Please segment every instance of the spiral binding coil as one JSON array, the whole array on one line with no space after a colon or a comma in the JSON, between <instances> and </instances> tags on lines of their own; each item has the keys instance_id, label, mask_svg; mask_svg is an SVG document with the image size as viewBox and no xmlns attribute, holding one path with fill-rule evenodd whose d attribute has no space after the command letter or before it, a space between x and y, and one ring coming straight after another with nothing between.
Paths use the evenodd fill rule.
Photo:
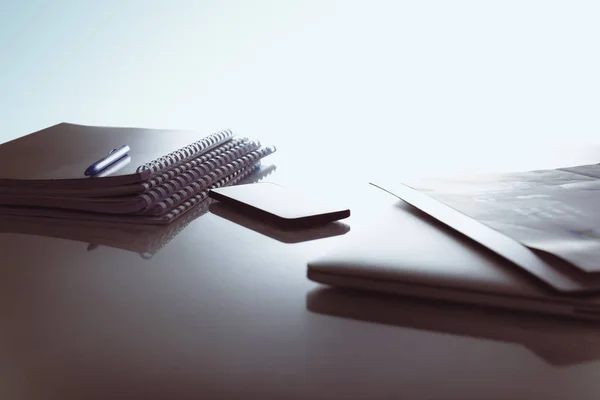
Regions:
<instances>
[{"instance_id":1,"label":"spiral binding coil","mask_svg":"<svg viewBox=\"0 0 600 400\"><path fill-rule=\"evenodd\" d=\"M186 217L185 225L206 212L210 203L210 199L208 199L208 189L207 189L192 197L168 212L163 218L169 220L174 220L189 212L196 206L204 202L205 206L200 207L199 210L194 210L194 212L190 214L190 217ZM253 174L258 164L254 164L254 165L247 167L234 177L231 176L224 178L215 184L212 188L235 185L239 183L248 177Z\"/></svg>"},{"instance_id":2,"label":"spiral binding coil","mask_svg":"<svg viewBox=\"0 0 600 400\"><path fill-rule=\"evenodd\" d=\"M245 138L241 139L234 139L228 143L222 144L213 150L186 162L181 163L181 164L161 173L160 175L157 175L147 181L142 183L144 190L148 190L163 183L172 179L176 176L203 163L215 157L249 142L249 139Z\"/></svg>"},{"instance_id":3,"label":"spiral binding coil","mask_svg":"<svg viewBox=\"0 0 600 400\"><path fill-rule=\"evenodd\" d=\"M146 210L167 197L187 187L213 171L230 163L259 148L261 143L250 141L246 141L230 148L230 149L219 154L215 151L194 160L196 166L187 170L183 170L176 174L167 180L163 180L163 176L156 180L162 183L148 190L140 195L146 204L142 211ZM169 173L162 175L171 175Z\"/></svg>"},{"instance_id":4,"label":"spiral binding coil","mask_svg":"<svg viewBox=\"0 0 600 400\"><path fill-rule=\"evenodd\" d=\"M137 168L137 172L139 173L150 170L153 175L168 169L175 167L185 161L194 158L203 153L208 151L229 140L234 136L231 130L222 130L168 154L147 163Z\"/></svg>"},{"instance_id":5,"label":"spiral binding coil","mask_svg":"<svg viewBox=\"0 0 600 400\"><path fill-rule=\"evenodd\" d=\"M275 147L267 147L255 150L239 158L234 160L227 164L217 168L196 180L183 189L156 203L156 205L143 213L148 213L152 215L159 215L169 211L173 208L203 191L208 189L223 179L229 176L239 176L239 172L259 161L259 160L275 151Z\"/></svg>"}]
</instances>

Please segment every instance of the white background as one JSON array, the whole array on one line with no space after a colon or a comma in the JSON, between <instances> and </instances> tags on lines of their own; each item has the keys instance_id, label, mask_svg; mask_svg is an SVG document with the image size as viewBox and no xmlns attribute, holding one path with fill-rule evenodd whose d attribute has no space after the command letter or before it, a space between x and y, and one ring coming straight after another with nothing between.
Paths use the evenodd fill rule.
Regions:
<instances>
[{"instance_id":1,"label":"white background","mask_svg":"<svg viewBox=\"0 0 600 400\"><path fill-rule=\"evenodd\" d=\"M510 154L516 146L544 141L595 142L600 126L600 51L600 2L561 1L113 1L0 1L0 141L8 140L62 121L104 125L199 129L208 132L225 127L279 145L280 150L331 148L344 139L380 159L394 159L402 148L406 157L439 159L450 153L463 155L443 158L443 163L482 164L488 156L474 157L481 152Z\"/></svg>"}]
</instances>

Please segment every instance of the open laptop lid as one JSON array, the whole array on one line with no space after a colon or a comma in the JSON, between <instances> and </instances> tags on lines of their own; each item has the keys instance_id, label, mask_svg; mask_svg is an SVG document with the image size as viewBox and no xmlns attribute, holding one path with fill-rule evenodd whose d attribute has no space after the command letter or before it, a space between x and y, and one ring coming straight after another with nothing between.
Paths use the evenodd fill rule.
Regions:
<instances>
[{"instance_id":1,"label":"open laptop lid","mask_svg":"<svg viewBox=\"0 0 600 400\"><path fill-rule=\"evenodd\" d=\"M457 232L484 246L519 268L534 276L552 288L564 293L580 294L600 291L600 275L583 272L557 257L527 248L518 242L491 228L416 190L399 183L389 190L377 185L372 184L422 211Z\"/></svg>"}]
</instances>

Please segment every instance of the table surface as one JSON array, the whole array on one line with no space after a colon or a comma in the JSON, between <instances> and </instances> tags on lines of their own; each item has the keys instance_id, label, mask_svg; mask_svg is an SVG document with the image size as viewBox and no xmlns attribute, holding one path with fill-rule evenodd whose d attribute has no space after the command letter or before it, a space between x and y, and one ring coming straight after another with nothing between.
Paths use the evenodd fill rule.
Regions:
<instances>
[{"instance_id":1,"label":"table surface","mask_svg":"<svg viewBox=\"0 0 600 400\"><path fill-rule=\"evenodd\" d=\"M333 176L322 180L289 162L289 156L272 157L278 168L264 180L287 184L304 182L326 196L349 205L354 214L342 224L304 232L284 233L212 205L208 212L169 227L123 227L68 224L22 228L20 233L0 233L0 305L2 309L0 394L11 399L301 398L538 399L599 399L600 343L596 325L524 314L328 289L306 279L306 261L382 223L396 225L399 239L411 233L403 230L403 221L419 217L389 195L374 188L360 178L352 185L335 183ZM587 162L600 153L596 150L582 149L580 161Z\"/></svg>"}]
</instances>

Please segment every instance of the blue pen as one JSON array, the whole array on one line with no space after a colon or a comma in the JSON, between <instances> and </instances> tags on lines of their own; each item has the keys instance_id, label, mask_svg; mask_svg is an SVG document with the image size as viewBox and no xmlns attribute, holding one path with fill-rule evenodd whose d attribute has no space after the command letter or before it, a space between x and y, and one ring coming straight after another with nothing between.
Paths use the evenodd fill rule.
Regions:
<instances>
[{"instance_id":1,"label":"blue pen","mask_svg":"<svg viewBox=\"0 0 600 400\"><path fill-rule=\"evenodd\" d=\"M130 150L130 146L124 145L119 148L112 150L107 156L99 160L91 165L85 170L84 174L87 176L92 176L97 174L104 169L113 164L119 160L123 157L127 155Z\"/></svg>"}]
</instances>

